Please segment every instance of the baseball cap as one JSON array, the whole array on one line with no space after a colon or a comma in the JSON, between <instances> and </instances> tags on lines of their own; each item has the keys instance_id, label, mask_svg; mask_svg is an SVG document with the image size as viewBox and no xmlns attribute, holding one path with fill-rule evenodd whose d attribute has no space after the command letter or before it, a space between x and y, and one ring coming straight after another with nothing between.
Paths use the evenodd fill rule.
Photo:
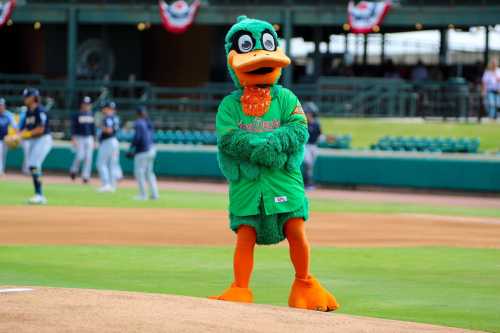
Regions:
<instances>
[{"instance_id":1,"label":"baseball cap","mask_svg":"<svg viewBox=\"0 0 500 333\"><path fill-rule=\"evenodd\" d=\"M0 98L0 105L5 106L6 104L6 100L4 98Z\"/></svg>"},{"instance_id":2,"label":"baseball cap","mask_svg":"<svg viewBox=\"0 0 500 333\"><path fill-rule=\"evenodd\" d=\"M35 97L39 97L40 95L40 93L38 89L32 88L25 88L22 94L24 98L35 96Z\"/></svg>"},{"instance_id":3,"label":"baseball cap","mask_svg":"<svg viewBox=\"0 0 500 333\"><path fill-rule=\"evenodd\" d=\"M304 104L303 103L302 107L305 113L309 113L316 114L319 112L319 109L317 105L313 102L308 102Z\"/></svg>"},{"instance_id":4,"label":"baseball cap","mask_svg":"<svg viewBox=\"0 0 500 333\"><path fill-rule=\"evenodd\" d=\"M82 103L83 104L92 104L92 100L91 97L87 96L85 96L84 98L83 96Z\"/></svg>"},{"instance_id":5,"label":"baseball cap","mask_svg":"<svg viewBox=\"0 0 500 333\"><path fill-rule=\"evenodd\" d=\"M103 102L102 108L107 108L116 109L116 103L112 101L108 101L104 103Z\"/></svg>"}]
</instances>

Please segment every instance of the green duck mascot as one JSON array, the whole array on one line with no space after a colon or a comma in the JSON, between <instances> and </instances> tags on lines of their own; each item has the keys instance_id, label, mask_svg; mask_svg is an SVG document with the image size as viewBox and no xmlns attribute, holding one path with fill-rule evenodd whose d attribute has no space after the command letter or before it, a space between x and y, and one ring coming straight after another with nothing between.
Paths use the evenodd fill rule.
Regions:
<instances>
[{"instance_id":1,"label":"green duck mascot","mask_svg":"<svg viewBox=\"0 0 500 333\"><path fill-rule=\"evenodd\" d=\"M328 292L309 272L310 250L304 226L309 214L309 210L300 169L304 154L304 146L308 139L307 120L297 97L289 90L276 84L283 69L291 63L280 47L277 34L271 23L241 16L228 32L225 39L228 68L237 89L223 99L219 107L216 120L219 165L229 184L229 210L230 228L238 235L234 258L234 282L221 295L210 297L218 300L253 303L253 295L249 285L254 263L254 249L256 244L263 245L277 244L286 239L289 244L291 261L296 271L288 302L290 307L322 311L335 311L339 306L334 296Z\"/></svg>"}]
</instances>

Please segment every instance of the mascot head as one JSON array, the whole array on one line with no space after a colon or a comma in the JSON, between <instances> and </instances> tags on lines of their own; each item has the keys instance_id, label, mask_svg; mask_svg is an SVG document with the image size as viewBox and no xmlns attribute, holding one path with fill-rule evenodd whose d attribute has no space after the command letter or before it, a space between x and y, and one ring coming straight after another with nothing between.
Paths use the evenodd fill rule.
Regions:
<instances>
[{"instance_id":1,"label":"mascot head","mask_svg":"<svg viewBox=\"0 0 500 333\"><path fill-rule=\"evenodd\" d=\"M284 53L279 46L279 42L277 34L274 28L270 23L263 21L254 19L250 19L245 16L241 16L237 18L237 23L232 26L225 37L225 48L227 56L228 68L232 78L238 88L254 86L271 86L275 84L281 75L282 69L290 64L290 60Z\"/></svg>"}]
</instances>

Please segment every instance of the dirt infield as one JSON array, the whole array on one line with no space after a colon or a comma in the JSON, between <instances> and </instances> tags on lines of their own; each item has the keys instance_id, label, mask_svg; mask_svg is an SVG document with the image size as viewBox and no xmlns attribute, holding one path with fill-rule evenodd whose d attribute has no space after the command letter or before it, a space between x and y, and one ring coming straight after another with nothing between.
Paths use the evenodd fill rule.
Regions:
<instances>
[{"instance_id":1,"label":"dirt infield","mask_svg":"<svg viewBox=\"0 0 500 333\"><path fill-rule=\"evenodd\" d=\"M149 294L72 289L34 288L34 291L0 294L0 332L35 333L60 332L264 332L341 332L345 333L358 332L386 333L405 332L468 332L466 330L397 321L300 310L262 305L248 305L186 297Z\"/></svg>"},{"instance_id":2,"label":"dirt infield","mask_svg":"<svg viewBox=\"0 0 500 333\"><path fill-rule=\"evenodd\" d=\"M2 228L0 234L0 244L81 244L116 245L233 245L234 235L228 228L226 211L175 209L96 208L56 207L10 207L2 206ZM443 246L500 248L500 220L489 218L476 218L405 214L346 214L312 213L311 219L307 224L308 234L313 245L348 247L425 246Z\"/></svg>"}]
</instances>

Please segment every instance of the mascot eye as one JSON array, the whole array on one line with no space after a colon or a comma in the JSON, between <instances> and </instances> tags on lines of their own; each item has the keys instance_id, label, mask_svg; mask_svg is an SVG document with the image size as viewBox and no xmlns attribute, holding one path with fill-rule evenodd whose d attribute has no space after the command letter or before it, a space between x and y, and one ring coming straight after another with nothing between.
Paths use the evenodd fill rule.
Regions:
<instances>
[{"instance_id":1,"label":"mascot eye","mask_svg":"<svg viewBox=\"0 0 500 333\"><path fill-rule=\"evenodd\" d=\"M252 37L246 34L242 35L238 38L238 48L241 53L245 53L249 52L253 49L254 45L254 43Z\"/></svg>"},{"instance_id":2,"label":"mascot eye","mask_svg":"<svg viewBox=\"0 0 500 333\"><path fill-rule=\"evenodd\" d=\"M275 51L276 47L275 39L274 38L270 33L266 32L262 35L262 44L264 49L268 51Z\"/></svg>"}]
</instances>

